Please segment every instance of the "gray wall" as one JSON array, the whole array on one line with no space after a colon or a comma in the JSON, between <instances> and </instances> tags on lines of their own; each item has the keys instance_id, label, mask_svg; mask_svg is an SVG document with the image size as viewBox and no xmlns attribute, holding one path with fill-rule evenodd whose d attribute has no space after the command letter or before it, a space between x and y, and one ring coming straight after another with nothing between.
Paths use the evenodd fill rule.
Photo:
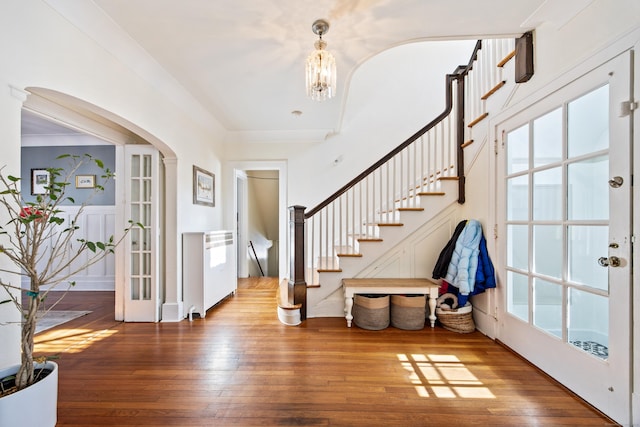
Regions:
<instances>
[{"instance_id":1,"label":"gray wall","mask_svg":"<svg viewBox=\"0 0 640 427\"><path fill-rule=\"evenodd\" d=\"M35 196L31 196L31 169L35 168L40 169L54 167L59 167L67 169L70 167L70 158L56 159L59 155L68 154L82 156L87 153L104 163L105 168L115 171L115 146L111 145L91 146L61 146L49 147L45 146L33 147L21 147L21 163L22 195L25 201L30 202L35 201ZM102 172L93 162L87 162L78 169L77 174L96 175L96 183L105 186L104 192L95 192L91 189L77 189L75 185L75 176L71 177L66 195L74 199L75 205L79 205L86 201L88 197L92 196L87 205L115 205L115 183L112 178L106 185L101 178ZM64 203L71 206L71 203Z\"/></svg>"}]
</instances>

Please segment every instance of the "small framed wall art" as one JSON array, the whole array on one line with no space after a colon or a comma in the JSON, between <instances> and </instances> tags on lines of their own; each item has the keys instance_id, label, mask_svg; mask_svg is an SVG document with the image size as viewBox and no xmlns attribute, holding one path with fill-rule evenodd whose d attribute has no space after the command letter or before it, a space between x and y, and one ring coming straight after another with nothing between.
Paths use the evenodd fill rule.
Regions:
<instances>
[{"instance_id":1,"label":"small framed wall art","mask_svg":"<svg viewBox=\"0 0 640 427\"><path fill-rule=\"evenodd\" d=\"M91 189L95 188L95 185L96 175L76 175L75 180L75 184L76 188L81 189Z\"/></svg>"},{"instance_id":2,"label":"small framed wall art","mask_svg":"<svg viewBox=\"0 0 640 427\"><path fill-rule=\"evenodd\" d=\"M47 193L47 187L50 181L50 174L48 170L44 168L35 168L31 170L31 195L41 195Z\"/></svg>"},{"instance_id":3,"label":"small framed wall art","mask_svg":"<svg viewBox=\"0 0 640 427\"><path fill-rule=\"evenodd\" d=\"M212 207L215 206L215 176L214 174L194 165L193 168L193 203Z\"/></svg>"}]
</instances>

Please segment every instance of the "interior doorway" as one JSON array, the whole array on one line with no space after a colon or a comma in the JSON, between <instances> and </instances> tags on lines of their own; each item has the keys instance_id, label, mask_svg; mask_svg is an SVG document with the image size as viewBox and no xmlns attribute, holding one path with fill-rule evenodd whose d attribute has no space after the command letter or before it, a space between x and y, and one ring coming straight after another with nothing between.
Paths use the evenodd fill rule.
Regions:
<instances>
[{"instance_id":1,"label":"interior doorway","mask_svg":"<svg viewBox=\"0 0 640 427\"><path fill-rule=\"evenodd\" d=\"M286 228L288 216L286 202L286 162L236 162L232 164L234 188L234 216L238 239L238 278L257 277L276 277L281 280L286 277L288 247L286 242Z\"/></svg>"}]
</instances>

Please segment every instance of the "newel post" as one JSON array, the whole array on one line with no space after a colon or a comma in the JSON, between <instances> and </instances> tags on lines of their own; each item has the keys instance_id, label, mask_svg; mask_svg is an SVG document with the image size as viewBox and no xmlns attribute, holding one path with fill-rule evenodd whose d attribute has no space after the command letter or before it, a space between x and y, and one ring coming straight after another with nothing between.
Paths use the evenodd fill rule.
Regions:
<instances>
[{"instance_id":1,"label":"newel post","mask_svg":"<svg viewBox=\"0 0 640 427\"><path fill-rule=\"evenodd\" d=\"M289 207L290 260L289 262L290 270L290 276L288 284L288 302L291 304L301 304L300 312L301 320L306 319L306 297L307 287L304 276L305 270L305 240L304 231L305 217L304 212L306 207L297 205Z\"/></svg>"}]
</instances>

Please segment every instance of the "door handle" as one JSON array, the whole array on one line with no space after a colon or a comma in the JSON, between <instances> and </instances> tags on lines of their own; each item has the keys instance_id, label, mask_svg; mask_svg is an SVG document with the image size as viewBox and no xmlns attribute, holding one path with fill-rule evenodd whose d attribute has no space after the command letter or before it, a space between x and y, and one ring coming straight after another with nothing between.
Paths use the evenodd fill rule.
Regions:
<instances>
[{"instance_id":1,"label":"door handle","mask_svg":"<svg viewBox=\"0 0 640 427\"><path fill-rule=\"evenodd\" d=\"M598 260L598 264L603 267L619 267L621 264L620 258L615 256L611 256L613 257L600 257Z\"/></svg>"},{"instance_id":2,"label":"door handle","mask_svg":"<svg viewBox=\"0 0 640 427\"><path fill-rule=\"evenodd\" d=\"M622 177L618 176L616 176L614 177L608 181L609 185L613 188L617 188L621 187L624 181Z\"/></svg>"}]
</instances>

